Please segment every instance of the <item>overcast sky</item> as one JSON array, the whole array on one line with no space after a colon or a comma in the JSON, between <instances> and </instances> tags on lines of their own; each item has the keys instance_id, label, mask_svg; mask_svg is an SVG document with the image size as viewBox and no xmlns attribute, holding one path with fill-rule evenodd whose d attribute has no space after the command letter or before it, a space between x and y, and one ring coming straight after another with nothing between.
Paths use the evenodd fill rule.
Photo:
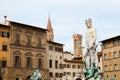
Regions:
<instances>
[{"instance_id":1,"label":"overcast sky","mask_svg":"<svg viewBox=\"0 0 120 80\"><path fill-rule=\"evenodd\" d=\"M73 51L73 41L72 36L74 33L78 33L83 35L83 45L84 43L84 36L86 28L85 21L85 19L90 18L92 18L92 22L97 31L97 42L102 41L100 40L106 39L111 37L116 36L120 34L120 0L0 0L0 22L4 21L4 20L3 16L6 15L8 20L10 20L22 23L38 26L44 28L46 28L49 14L50 11L50 16L54 32L54 40L55 42L59 42L63 44L65 44L64 49L65 50L74 52Z\"/></svg>"}]
</instances>

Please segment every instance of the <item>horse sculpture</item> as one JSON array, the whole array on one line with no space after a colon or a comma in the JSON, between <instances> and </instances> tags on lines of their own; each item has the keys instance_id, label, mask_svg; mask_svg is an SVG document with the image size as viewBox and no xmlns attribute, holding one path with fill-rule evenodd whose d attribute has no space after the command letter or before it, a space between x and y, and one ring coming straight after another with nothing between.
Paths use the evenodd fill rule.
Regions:
<instances>
[{"instance_id":1,"label":"horse sculpture","mask_svg":"<svg viewBox=\"0 0 120 80\"><path fill-rule=\"evenodd\" d=\"M32 72L32 76L27 80L42 80L42 77L40 73L39 74L39 70L33 70Z\"/></svg>"}]
</instances>

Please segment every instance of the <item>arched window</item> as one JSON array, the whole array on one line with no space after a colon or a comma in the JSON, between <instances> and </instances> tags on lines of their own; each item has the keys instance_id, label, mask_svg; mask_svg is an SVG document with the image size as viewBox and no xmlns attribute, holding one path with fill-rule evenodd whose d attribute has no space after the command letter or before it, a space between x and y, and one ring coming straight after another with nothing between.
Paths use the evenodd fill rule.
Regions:
<instances>
[{"instance_id":1,"label":"arched window","mask_svg":"<svg viewBox=\"0 0 120 80\"><path fill-rule=\"evenodd\" d=\"M109 56L109 58L112 58L112 53L110 51Z\"/></svg>"},{"instance_id":2,"label":"arched window","mask_svg":"<svg viewBox=\"0 0 120 80\"><path fill-rule=\"evenodd\" d=\"M78 47L77 46L77 40L75 38L74 43L74 48Z\"/></svg>"},{"instance_id":3,"label":"arched window","mask_svg":"<svg viewBox=\"0 0 120 80\"><path fill-rule=\"evenodd\" d=\"M15 56L14 59L14 67L17 68L21 67L21 65L20 56Z\"/></svg>"},{"instance_id":4,"label":"arched window","mask_svg":"<svg viewBox=\"0 0 120 80\"><path fill-rule=\"evenodd\" d=\"M118 65L116 63L114 66L114 70L118 70Z\"/></svg>"},{"instance_id":5,"label":"arched window","mask_svg":"<svg viewBox=\"0 0 120 80\"><path fill-rule=\"evenodd\" d=\"M114 54L114 58L117 58L118 57L118 53L116 52L114 52L113 56Z\"/></svg>"},{"instance_id":6,"label":"arched window","mask_svg":"<svg viewBox=\"0 0 120 80\"><path fill-rule=\"evenodd\" d=\"M42 59L40 58L38 58L38 67L39 69L42 68Z\"/></svg>"},{"instance_id":7,"label":"arched window","mask_svg":"<svg viewBox=\"0 0 120 80\"><path fill-rule=\"evenodd\" d=\"M107 59L107 54L104 54L104 60Z\"/></svg>"},{"instance_id":8,"label":"arched window","mask_svg":"<svg viewBox=\"0 0 120 80\"><path fill-rule=\"evenodd\" d=\"M107 65L105 65L104 70L107 71L108 71L108 69Z\"/></svg>"},{"instance_id":9,"label":"arched window","mask_svg":"<svg viewBox=\"0 0 120 80\"><path fill-rule=\"evenodd\" d=\"M109 70L112 70L112 64L109 65Z\"/></svg>"},{"instance_id":10,"label":"arched window","mask_svg":"<svg viewBox=\"0 0 120 80\"><path fill-rule=\"evenodd\" d=\"M26 64L27 69L28 68L32 68L32 58L31 57L27 57Z\"/></svg>"}]
</instances>

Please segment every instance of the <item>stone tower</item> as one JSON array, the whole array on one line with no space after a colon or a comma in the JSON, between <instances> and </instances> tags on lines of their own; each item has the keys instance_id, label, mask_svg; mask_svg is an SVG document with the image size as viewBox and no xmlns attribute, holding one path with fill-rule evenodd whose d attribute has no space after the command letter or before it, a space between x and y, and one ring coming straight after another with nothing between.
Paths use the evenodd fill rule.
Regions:
<instances>
[{"instance_id":1,"label":"stone tower","mask_svg":"<svg viewBox=\"0 0 120 80\"><path fill-rule=\"evenodd\" d=\"M73 39L74 51L74 58L82 57L82 35L78 34L73 34Z\"/></svg>"},{"instance_id":2,"label":"stone tower","mask_svg":"<svg viewBox=\"0 0 120 80\"><path fill-rule=\"evenodd\" d=\"M51 23L50 16L48 17L47 30L47 40L49 41L53 41L54 40L54 36L52 27Z\"/></svg>"}]
</instances>

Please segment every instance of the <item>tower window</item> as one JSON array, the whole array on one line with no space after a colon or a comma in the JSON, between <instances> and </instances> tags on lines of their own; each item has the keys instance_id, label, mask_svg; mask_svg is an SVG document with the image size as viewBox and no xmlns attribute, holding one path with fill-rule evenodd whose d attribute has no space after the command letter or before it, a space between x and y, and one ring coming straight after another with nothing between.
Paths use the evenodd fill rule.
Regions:
<instances>
[{"instance_id":1,"label":"tower window","mask_svg":"<svg viewBox=\"0 0 120 80\"><path fill-rule=\"evenodd\" d=\"M76 49L77 45L77 40L75 38L74 42L74 46Z\"/></svg>"}]
</instances>

